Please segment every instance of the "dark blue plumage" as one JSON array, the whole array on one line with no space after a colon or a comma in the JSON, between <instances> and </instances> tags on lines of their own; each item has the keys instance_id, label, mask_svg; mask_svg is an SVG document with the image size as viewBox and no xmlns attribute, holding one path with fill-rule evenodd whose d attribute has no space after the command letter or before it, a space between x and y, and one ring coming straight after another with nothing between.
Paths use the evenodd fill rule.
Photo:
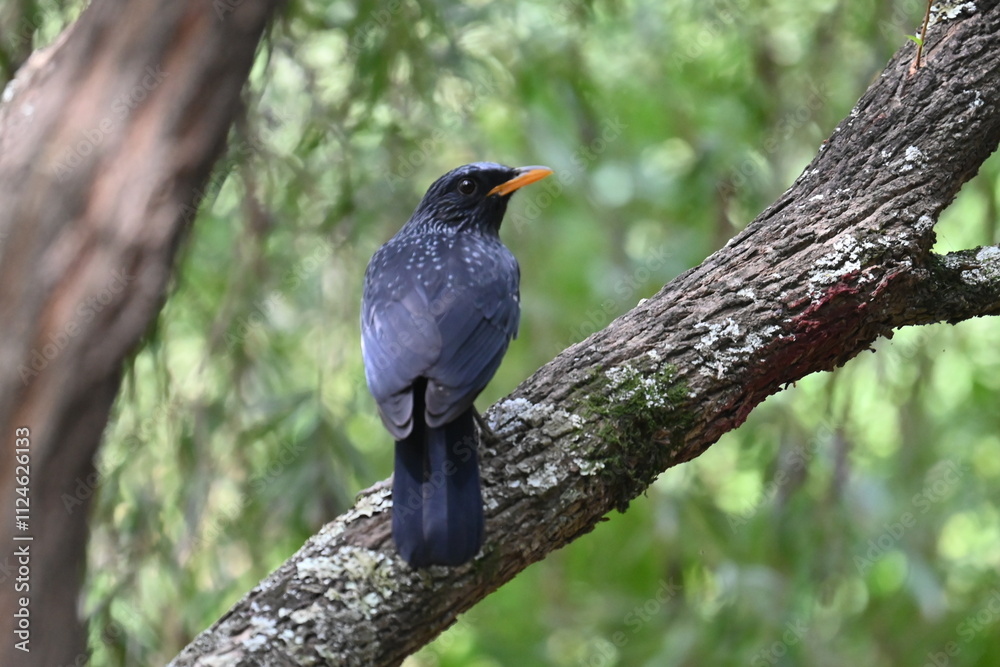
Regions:
<instances>
[{"instance_id":1,"label":"dark blue plumage","mask_svg":"<svg viewBox=\"0 0 1000 667\"><path fill-rule=\"evenodd\" d=\"M454 170L434 182L404 228L374 254L366 271L362 307L362 349L368 385L377 403L383 423L397 442L393 483L393 534L399 553L411 566L458 565L474 557L483 542L483 512L479 478L474 400L493 376L519 324L519 268L515 258L499 239L499 230L510 196L517 189L552 173L545 167L512 168L492 163L473 163Z\"/></svg>"}]
</instances>

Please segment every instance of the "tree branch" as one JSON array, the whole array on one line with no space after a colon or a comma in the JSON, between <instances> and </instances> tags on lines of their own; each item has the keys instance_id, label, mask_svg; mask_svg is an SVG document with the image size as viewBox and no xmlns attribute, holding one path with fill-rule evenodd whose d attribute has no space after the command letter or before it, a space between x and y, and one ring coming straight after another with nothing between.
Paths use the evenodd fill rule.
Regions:
<instances>
[{"instance_id":1,"label":"tree branch","mask_svg":"<svg viewBox=\"0 0 1000 667\"><path fill-rule=\"evenodd\" d=\"M953 252L943 255L932 255L923 281L915 284L908 314L905 324L924 324L938 322L955 323L976 317L1000 314L1000 246L986 246L978 248Z\"/></svg>"},{"instance_id":2,"label":"tree branch","mask_svg":"<svg viewBox=\"0 0 1000 667\"><path fill-rule=\"evenodd\" d=\"M623 509L663 470L701 454L724 433L740 425L762 399L807 374L838 367L899 326L996 312L994 273L981 292L962 266L969 254L932 255L934 221L1000 141L1000 75L994 61L1000 46L1000 12L995 1L981 2L952 19L939 18L928 27L923 66L910 74L915 45L903 47L789 190L725 247L597 334L563 352L487 412L498 440L484 445L482 462L488 539L481 555L469 566L412 571L395 555L389 535L390 492L384 481L361 494L354 508L328 525L175 658L173 665L397 664L452 623L457 616L533 562L592 529L610 509ZM992 251L969 251L981 267L996 268ZM950 293L961 286L963 298Z\"/></svg>"}]
</instances>

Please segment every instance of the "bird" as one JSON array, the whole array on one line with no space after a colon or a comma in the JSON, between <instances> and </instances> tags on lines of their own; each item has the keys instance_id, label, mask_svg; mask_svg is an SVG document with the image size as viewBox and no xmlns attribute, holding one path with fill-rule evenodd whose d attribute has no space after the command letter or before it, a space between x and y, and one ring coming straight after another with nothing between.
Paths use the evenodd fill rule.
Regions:
<instances>
[{"instance_id":1,"label":"bird","mask_svg":"<svg viewBox=\"0 0 1000 667\"><path fill-rule=\"evenodd\" d=\"M478 416L473 403L498 368L511 340L517 336L520 318L520 268L512 252L500 241L499 232L510 198L519 189L554 173L544 166L510 167L490 162L477 162L456 168L434 181L402 229L373 254L365 272L361 310L361 347L367 385L376 402L381 421L396 442L392 488L392 535L398 554L415 570L436 565L457 566L472 560L483 546L484 516L478 460Z\"/></svg>"}]
</instances>

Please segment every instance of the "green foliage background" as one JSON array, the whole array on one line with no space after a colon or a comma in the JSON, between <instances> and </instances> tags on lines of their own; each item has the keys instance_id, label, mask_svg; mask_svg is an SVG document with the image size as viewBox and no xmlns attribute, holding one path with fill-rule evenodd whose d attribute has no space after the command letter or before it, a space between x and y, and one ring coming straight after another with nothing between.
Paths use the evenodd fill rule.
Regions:
<instances>
[{"instance_id":1,"label":"green foliage background","mask_svg":"<svg viewBox=\"0 0 1000 667\"><path fill-rule=\"evenodd\" d=\"M360 281L369 256L404 223L430 181L458 164L481 159L553 166L557 175L515 197L502 234L522 263L522 332L479 404L483 409L570 343L583 339L719 247L789 185L920 20L925 3L816 0L456 2L298 0L275 25L253 71L247 110L209 187L179 265L172 296L129 369L102 449L84 611L91 621L93 665L161 665L367 487L391 473L391 448L364 385L357 328ZM1000 409L1000 322L975 321L903 331L836 372L812 376L770 399L701 458L666 473L625 512L528 570L479 605L407 665L994 665L1000 656ZM941 251L997 242L998 165L992 159L937 226ZM79 3L14 2L1 8L0 72L6 79L33 44L45 44L80 11Z\"/></svg>"}]
</instances>

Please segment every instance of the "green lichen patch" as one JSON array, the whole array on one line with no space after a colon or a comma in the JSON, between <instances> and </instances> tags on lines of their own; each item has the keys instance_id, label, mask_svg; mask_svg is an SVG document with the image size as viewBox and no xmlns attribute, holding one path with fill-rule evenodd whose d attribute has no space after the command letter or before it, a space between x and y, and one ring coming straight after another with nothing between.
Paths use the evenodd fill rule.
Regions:
<instances>
[{"instance_id":1,"label":"green lichen patch","mask_svg":"<svg viewBox=\"0 0 1000 667\"><path fill-rule=\"evenodd\" d=\"M603 474L611 474L616 482L613 486L615 508L624 512L631 499L643 491L667 465L679 447L683 434L693 422L693 415L684 408L688 400L687 383L678 380L676 367L662 363L654 350L644 359L607 369L602 376L597 376L591 392L587 398L587 405L598 426L597 435L602 444L597 450L595 462Z\"/></svg>"}]
</instances>

